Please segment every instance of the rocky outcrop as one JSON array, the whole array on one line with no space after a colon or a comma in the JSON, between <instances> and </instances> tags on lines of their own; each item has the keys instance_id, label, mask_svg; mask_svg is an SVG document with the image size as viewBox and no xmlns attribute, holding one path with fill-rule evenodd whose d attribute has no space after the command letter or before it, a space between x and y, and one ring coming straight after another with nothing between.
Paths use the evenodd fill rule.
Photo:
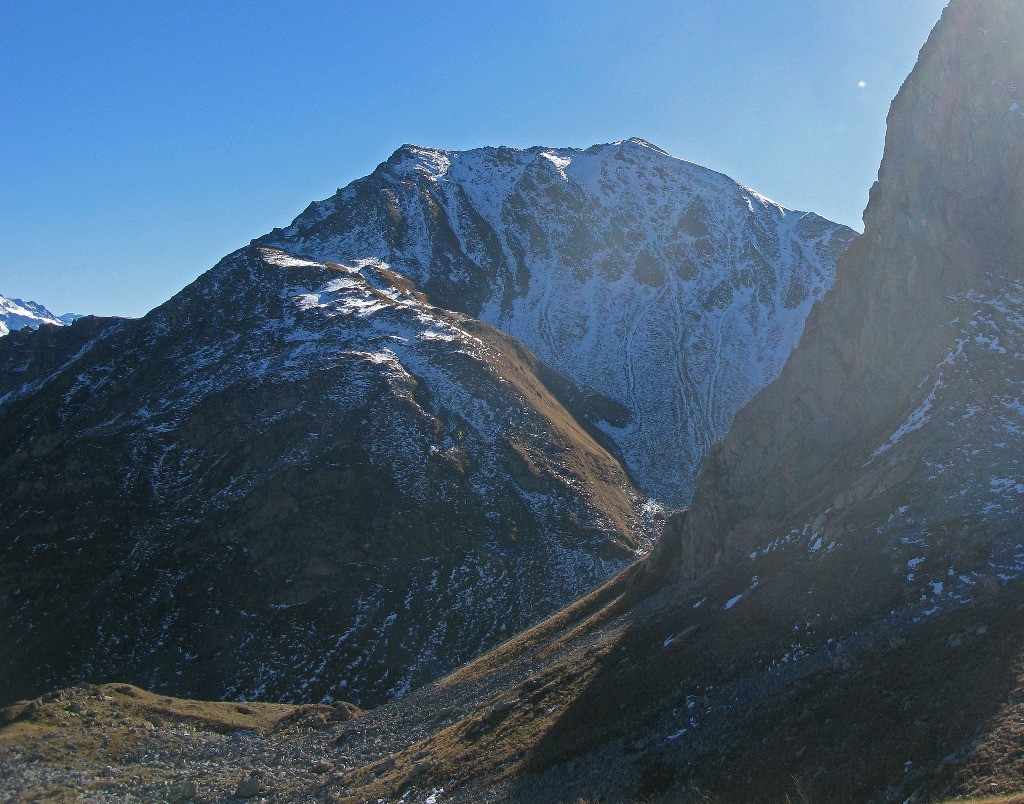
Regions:
<instances>
[{"instance_id":1,"label":"rocky outcrop","mask_svg":"<svg viewBox=\"0 0 1024 804\"><path fill-rule=\"evenodd\" d=\"M585 431L558 399L586 411L585 397L544 369L520 343L482 323L432 306L381 267L371 287L357 267L302 260L269 248L250 247L231 256L143 320L84 320L69 328L13 334L0 343L0 488L0 632L0 699L16 698L64 681L121 678L196 696L314 701L335 697L369 704L403 694L565 604L630 561L649 544L641 497L615 459Z\"/></svg>"},{"instance_id":2,"label":"rocky outcrop","mask_svg":"<svg viewBox=\"0 0 1024 804\"><path fill-rule=\"evenodd\" d=\"M461 153L406 145L371 174L310 207L289 226L259 240L293 253L342 262L375 259L410 279L437 304L475 316L518 338L541 360L593 395L610 397L617 405L600 413L593 421L617 443L628 469L644 491L671 506L688 503L698 463L709 447L724 435L736 410L777 374L798 339L811 304L831 285L836 261L855 233L813 214L790 211L718 173L672 157L641 139L582 149L560 148L485 148ZM663 471L667 455L675 461L675 472Z\"/></svg>"},{"instance_id":3,"label":"rocky outcrop","mask_svg":"<svg viewBox=\"0 0 1024 804\"><path fill-rule=\"evenodd\" d=\"M884 160L865 215L865 233L840 261L835 286L811 312L803 339L778 379L739 413L728 437L707 457L688 517L664 545L660 557L684 575L700 574L718 563L757 558L783 545L817 554L842 549L857 563L880 560L878 570L909 585L903 594L949 603L968 598L983 575L1011 576L1021 571L1016 532L1024 507L1019 445L1024 377L1024 183L1024 6L1007 0L959 0L948 8L891 108Z\"/></svg>"}]
</instances>

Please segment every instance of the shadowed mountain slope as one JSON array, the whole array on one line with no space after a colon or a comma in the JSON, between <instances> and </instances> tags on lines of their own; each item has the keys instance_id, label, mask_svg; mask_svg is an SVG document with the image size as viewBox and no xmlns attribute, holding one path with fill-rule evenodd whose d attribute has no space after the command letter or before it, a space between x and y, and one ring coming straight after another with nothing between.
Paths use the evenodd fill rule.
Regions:
<instances>
[{"instance_id":1,"label":"shadowed mountain slope","mask_svg":"<svg viewBox=\"0 0 1024 804\"><path fill-rule=\"evenodd\" d=\"M883 550L916 562L912 584L924 594L937 582L947 603L969 594L973 573L1016 575L1024 486L1020 486L1024 372L1024 120L1021 107L1024 70L1023 7L1018 3L969 1L951 4L891 108L885 156L865 216L866 232L843 258L835 287L811 313L805 337L777 381L742 411L728 437L709 455L681 536L681 571L698 574L718 560L730 561L784 540L863 555ZM678 549L666 541L665 555Z\"/></svg>"},{"instance_id":2,"label":"shadowed mountain slope","mask_svg":"<svg viewBox=\"0 0 1024 804\"><path fill-rule=\"evenodd\" d=\"M640 496L615 459L588 434L557 399L582 400L513 339L480 322L431 306L401 278L380 270L372 288L356 268L301 260L272 249L249 247L230 256L173 299L140 320L84 319L71 328L9 335L0 344L0 512L0 677L0 699L24 696L57 684L117 677L192 696L319 700L325 697L373 703L401 695L565 604L625 565L649 545Z\"/></svg>"}]
</instances>

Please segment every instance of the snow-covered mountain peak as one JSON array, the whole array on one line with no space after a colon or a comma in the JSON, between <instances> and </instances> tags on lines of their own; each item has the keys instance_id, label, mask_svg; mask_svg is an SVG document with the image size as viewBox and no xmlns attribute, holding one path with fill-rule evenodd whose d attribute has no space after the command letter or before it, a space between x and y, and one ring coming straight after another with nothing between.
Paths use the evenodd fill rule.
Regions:
<instances>
[{"instance_id":1,"label":"snow-covered mountain peak","mask_svg":"<svg viewBox=\"0 0 1024 804\"><path fill-rule=\"evenodd\" d=\"M523 149L504 146L455 151L407 144L400 147L368 177L353 182L328 199L313 203L287 227L259 240L279 244L273 235L280 231L288 240L322 239L313 232L345 205L355 202L367 182L386 185L378 191L394 224L401 224L397 189L389 185L414 181L441 189L456 188L465 194L490 225L506 223L492 219L502 216L506 206L539 189L549 196L558 192L552 184L560 184L590 204L643 206L651 219L685 213L692 200L702 200L691 216L708 215L708 203L721 215L744 215L759 208L778 218L809 214L790 210L719 172L676 157L637 137L582 149L539 146ZM697 231L685 232L698 238L703 228L695 221ZM314 249L310 255L326 258L330 256ZM565 200L552 198L549 206Z\"/></svg>"},{"instance_id":2,"label":"snow-covered mountain peak","mask_svg":"<svg viewBox=\"0 0 1024 804\"><path fill-rule=\"evenodd\" d=\"M718 176L722 187L742 187L724 174L674 156L644 139L634 137L628 139L593 145L586 148L542 146L519 148L507 146L488 146L458 151L406 144L397 149L377 170L393 175L409 177L414 173L431 176L439 181L453 169L460 178L463 172L484 172L499 168L521 171L532 165L543 165L542 159L555 164L581 157L587 162L595 160L601 163L614 160L665 166L673 163L676 170Z\"/></svg>"},{"instance_id":3,"label":"snow-covered mountain peak","mask_svg":"<svg viewBox=\"0 0 1024 804\"><path fill-rule=\"evenodd\" d=\"M81 316L73 314L56 315L38 303L15 298L0 297L0 336L7 335L9 332L19 330L25 327L36 329L45 324L60 326L68 325Z\"/></svg>"},{"instance_id":4,"label":"snow-covered mountain peak","mask_svg":"<svg viewBox=\"0 0 1024 804\"><path fill-rule=\"evenodd\" d=\"M631 137L624 142L632 143L648 149L650 149L664 155L669 156L668 152L647 140L639 137Z\"/></svg>"},{"instance_id":5,"label":"snow-covered mountain peak","mask_svg":"<svg viewBox=\"0 0 1024 804\"><path fill-rule=\"evenodd\" d=\"M647 142L635 138L581 149L488 147L454 152L406 144L373 172L325 200L311 205L289 225L254 242L315 260L354 265L360 260L407 278L436 305L477 317L523 341L541 360L586 389L610 396L630 414L601 423L620 447L632 473L649 493L673 505L687 503L698 461L724 433L736 409L776 375L798 339L809 308L831 284L835 261L855 233L812 214L788 210L720 173L671 156ZM684 477L665 477L658 455L684 455Z\"/></svg>"}]
</instances>

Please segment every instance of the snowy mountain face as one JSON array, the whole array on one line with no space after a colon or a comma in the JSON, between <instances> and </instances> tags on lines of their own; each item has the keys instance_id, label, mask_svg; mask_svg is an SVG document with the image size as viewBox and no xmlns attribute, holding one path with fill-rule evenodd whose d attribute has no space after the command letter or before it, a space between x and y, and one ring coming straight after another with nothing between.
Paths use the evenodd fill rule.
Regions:
<instances>
[{"instance_id":1,"label":"snowy mountain face","mask_svg":"<svg viewBox=\"0 0 1024 804\"><path fill-rule=\"evenodd\" d=\"M364 706L400 696L591 590L648 548L662 502L686 503L698 460L724 431L739 405L775 376L799 336L807 310L831 283L835 259L854 234L814 215L788 211L716 173L673 159L644 141L629 141L582 150L492 148L459 154L405 146L377 171L224 261L174 298L139 321L87 319L69 328L13 333L0 344L0 477L15 493L0 501L0 633L16 649L0 660L11 696L58 684L113 676L189 696L311 700L345 698Z\"/></svg>"},{"instance_id":2,"label":"snowy mountain face","mask_svg":"<svg viewBox=\"0 0 1024 804\"><path fill-rule=\"evenodd\" d=\"M584 395L542 368L518 342L477 321L432 306L405 281L379 265L316 263L267 248L250 247L230 256L173 299L140 320L88 319L71 328L11 334L0 346L0 485L12 491L0 499L0 624L2 699L85 678L130 677L151 687L214 697L312 700L342 698L368 704L402 695L563 605L603 580L650 545L642 499L619 465L558 400L587 409Z\"/></svg>"},{"instance_id":3,"label":"snowy mountain face","mask_svg":"<svg viewBox=\"0 0 1024 804\"><path fill-rule=\"evenodd\" d=\"M257 241L317 259L387 266L413 281L436 304L475 316L520 339L539 359L590 392L617 402L594 421L618 446L631 473L645 492L673 506L688 504L700 458L724 435L737 409L776 376L800 336L807 312L833 281L835 262L854 237L853 231L811 214L787 210L720 174L674 158L640 139L578 150L489 148L456 153L405 145L372 174L309 208L290 225ZM669 456L675 469L663 471Z\"/></svg>"},{"instance_id":4,"label":"snowy mountain face","mask_svg":"<svg viewBox=\"0 0 1024 804\"><path fill-rule=\"evenodd\" d=\"M12 331L19 330L25 327L36 329L45 324L60 326L68 325L81 316L75 314L55 315L41 305L31 301L24 301L20 299L9 299L0 295L0 336L6 335Z\"/></svg>"}]
</instances>

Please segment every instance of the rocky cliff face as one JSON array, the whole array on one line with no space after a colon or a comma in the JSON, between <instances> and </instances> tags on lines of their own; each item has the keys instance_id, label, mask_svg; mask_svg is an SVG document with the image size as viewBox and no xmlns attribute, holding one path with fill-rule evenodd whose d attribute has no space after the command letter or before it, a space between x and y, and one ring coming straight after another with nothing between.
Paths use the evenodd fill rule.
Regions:
<instances>
[{"instance_id":1,"label":"rocky cliff face","mask_svg":"<svg viewBox=\"0 0 1024 804\"><path fill-rule=\"evenodd\" d=\"M289 226L258 241L318 259L349 261L375 258L415 282L437 304L475 316L520 339L540 359L592 394L608 396L619 404L594 420L615 441L640 488L667 504L681 507L689 501L698 464L708 448L724 435L736 410L777 374L799 337L809 308L831 284L836 260L853 238L853 231L811 214L787 210L722 175L672 157L640 139L583 149L488 148L458 153L405 145L368 177L311 206ZM662 471L668 455L676 464L675 472Z\"/></svg>"},{"instance_id":2,"label":"rocky cliff face","mask_svg":"<svg viewBox=\"0 0 1024 804\"><path fill-rule=\"evenodd\" d=\"M401 695L568 602L631 560L649 545L641 498L619 465L579 424L558 399L585 411L587 401L514 340L477 321L431 306L403 279L378 266L324 264L253 246L230 256L173 299L140 320L86 319L69 328L10 334L0 345L0 538L0 696L11 699L61 682L118 677L198 696L313 700L342 698L371 703ZM372 271L373 287L359 270Z\"/></svg>"},{"instance_id":3,"label":"rocky cliff face","mask_svg":"<svg viewBox=\"0 0 1024 804\"><path fill-rule=\"evenodd\" d=\"M811 311L805 336L778 379L737 416L734 428L705 464L689 516L665 545L666 552L678 548L681 572L698 575L717 563L758 556L784 545L818 554L841 549L861 564L885 553L884 567L907 596L949 605L969 597L980 576L1015 577L1023 564L1017 532L1024 504L1019 447L1022 423L1021 389L1024 382L1024 250L1024 108L1024 7L1014 2L965 0L950 5L923 50L918 64L892 105L884 160L865 215L866 232L840 262L835 288Z\"/></svg>"}]
</instances>

